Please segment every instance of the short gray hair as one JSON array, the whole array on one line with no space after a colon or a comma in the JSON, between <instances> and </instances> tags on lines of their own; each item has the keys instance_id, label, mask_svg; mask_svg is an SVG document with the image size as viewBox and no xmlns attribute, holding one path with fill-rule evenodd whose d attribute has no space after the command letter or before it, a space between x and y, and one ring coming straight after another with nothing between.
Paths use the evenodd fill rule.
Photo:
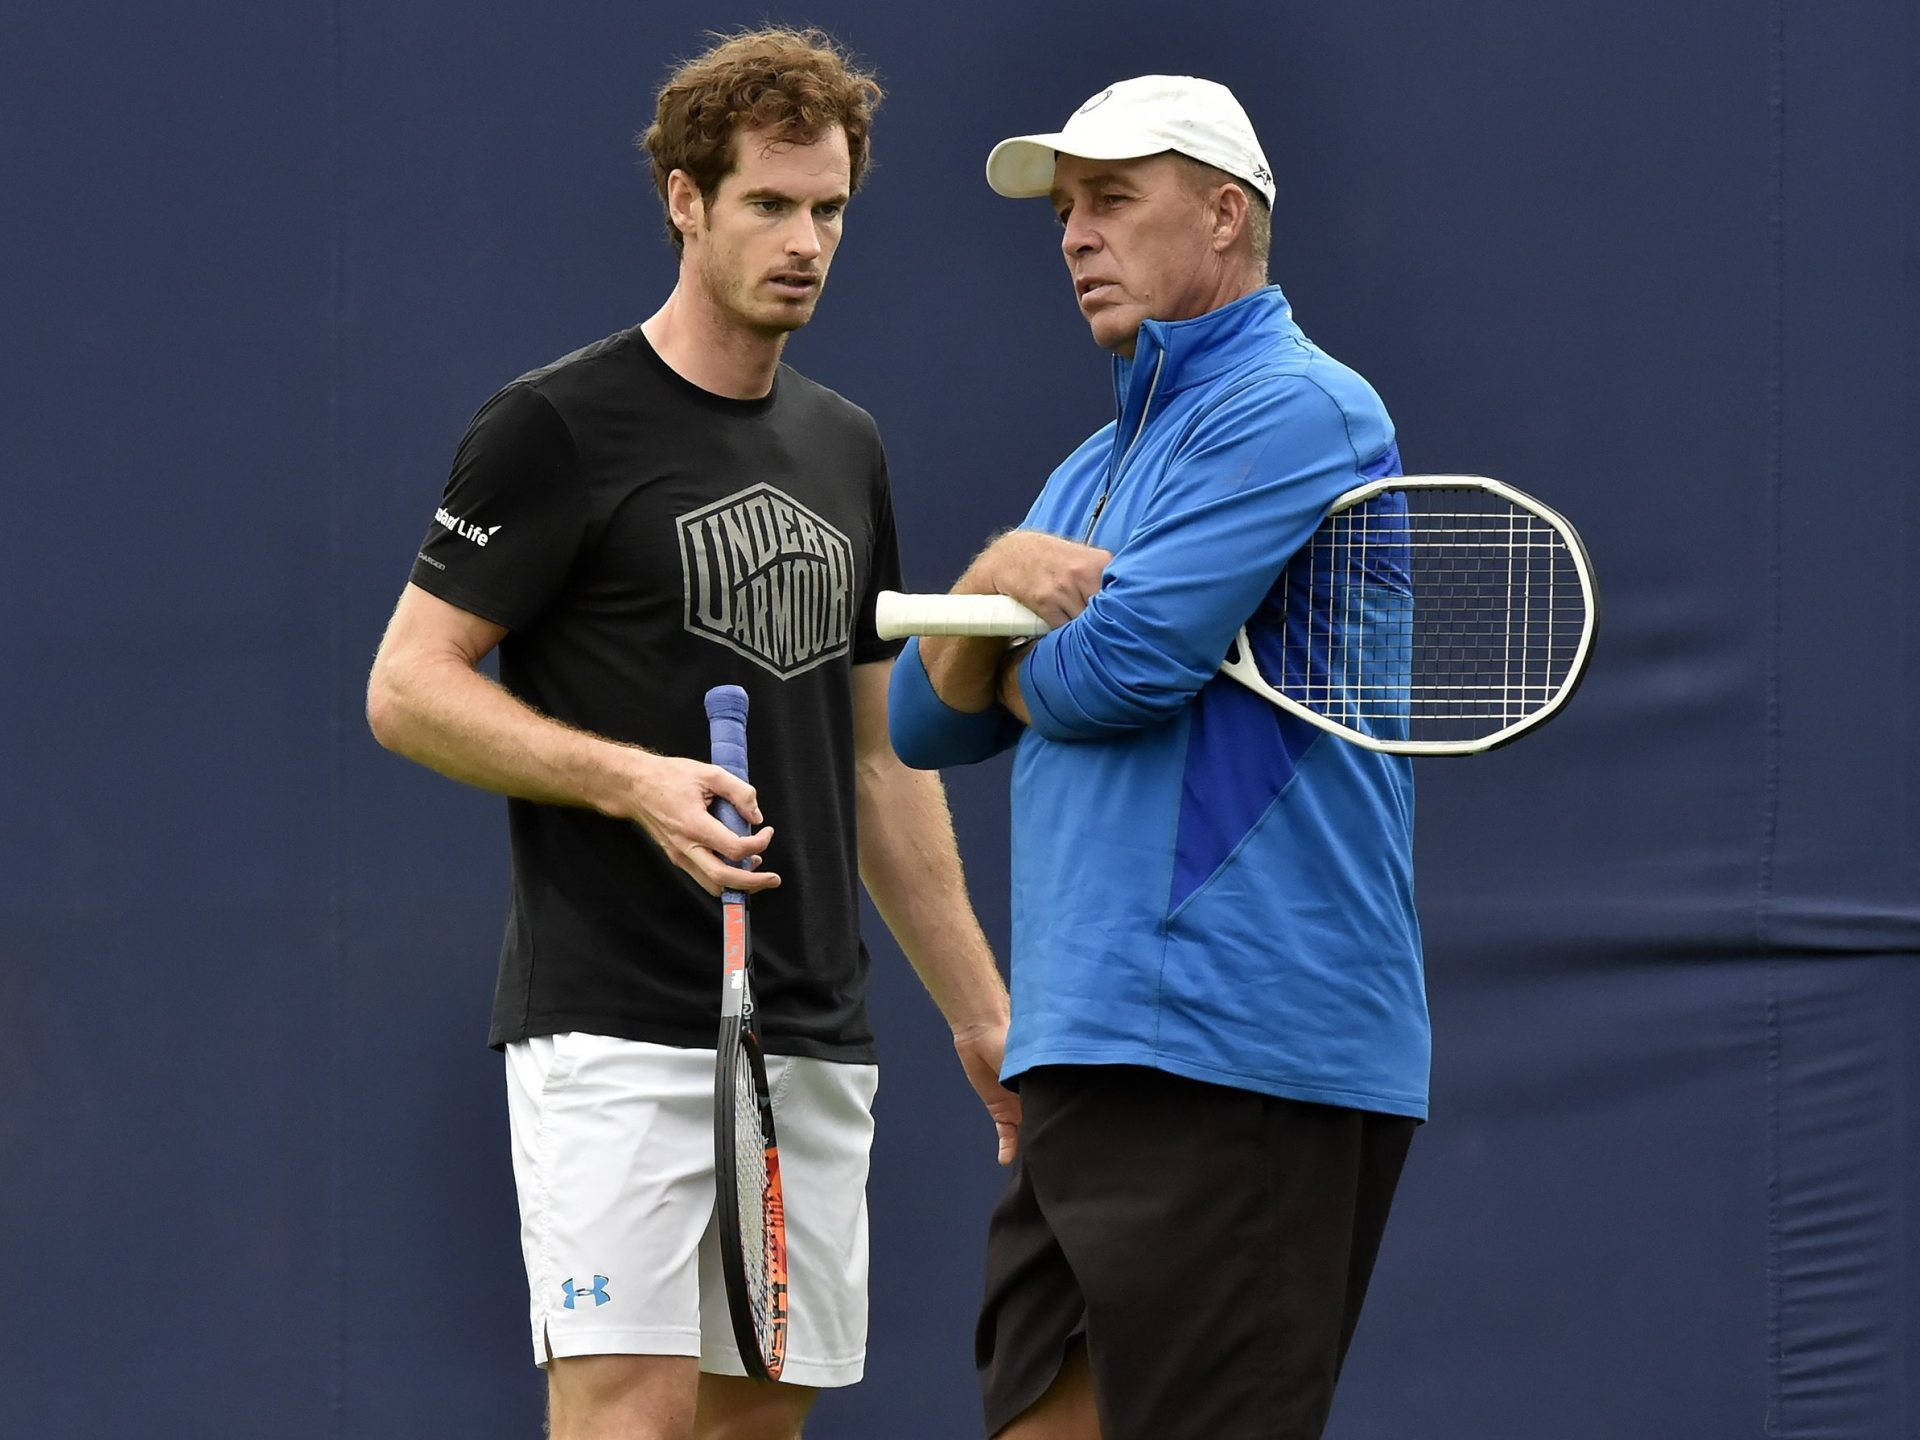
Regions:
<instances>
[{"instance_id":1,"label":"short gray hair","mask_svg":"<svg viewBox=\"0 0 1920 1440\"><path fill-rule=\"evenodd\" d=\"M1248 182L1212 165L1173 152L1180 161L1196 195L1221 184L1232 184L1241 190L1248 200L1248 224L1252 245L1252 258L1263 279L1267 276L1271 245L1272 224L1271 209L1265 197Z\"/></svg>"}]
</instances>

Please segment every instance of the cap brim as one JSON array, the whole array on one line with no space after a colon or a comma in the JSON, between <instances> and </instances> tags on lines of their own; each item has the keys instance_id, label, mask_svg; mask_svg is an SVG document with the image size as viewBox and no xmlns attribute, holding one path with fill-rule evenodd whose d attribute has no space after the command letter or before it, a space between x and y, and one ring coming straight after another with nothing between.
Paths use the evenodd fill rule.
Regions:
<instances>
[{"instance_id":1,"label":"cap brim","mask_svg":"<svg viewBox=\"0 0 1920 1440\"><path fill-rule=\"evenodd\" d=\"M986 165L986 178L993 191L1008 198L1030 198L1048 196L1054 184L1055 155L1062 153L1085 159L1104 160L1133 159L1164 152L1168 148L1164 141L1124 134L1071 138L1061 132L1012 137L997 144L990 153Z\"/></svg>"}]
</instances>

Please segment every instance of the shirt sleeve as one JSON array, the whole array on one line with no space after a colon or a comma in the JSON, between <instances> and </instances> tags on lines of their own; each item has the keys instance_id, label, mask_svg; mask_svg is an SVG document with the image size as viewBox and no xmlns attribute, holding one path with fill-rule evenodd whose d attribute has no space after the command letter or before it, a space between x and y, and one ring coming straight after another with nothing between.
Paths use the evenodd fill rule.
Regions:
<instances>
[{"instance_id":1,"label":"shirt sleeve","mask_svg":"<svg viewBox=\"0 0 1920 1440\"><path fill-rule=\"evenodd\" d=\"M447 602L510 630L522 630L534 621L561 590L587 531L587 501L577 475L577 456L570 432L551 404L532 388L517 383L496 394L475 416L458 448L443 496L411 572L412 582Z\"/></svg>"},{"instance_id":2,"label":"shirt sleeve","mask_svg":"<svg viewBox=\"0 0 1920 1440\"><path fill-rule=\"evenodd\" d=\"M1080 616L1034 643L1016 675L1036 733L1053 740L1095 739L1164 722L1213 678L1232 640L1340 494L1359 482L1359 463L1340 405L1309 378L1291 377L1249 386L1220 403L1175 450L1131 534L1119 544L1100 589Z\"/></svg>"},{"instance_id":3,"label":"shirt sleeve","mask_svg":"<svg viewBox=\"0 0 1920 1440\"><path fill-rule=\"evenodd\" d=\"M982 761L1018 742L1026 727L998 704L976 714L953 709L938 697L926 672L919 650L919 640L909 641L890 675L888 718L890 739L897 756L909 767L930 770Z\"/></svg>"},{"instance_id":4,"label":"shirt sleeve","mask_svg":"<svg viewBox=\"0 0 1920 1440\"><path fill-rule=\"evenodd\" d=\"M881 590L899 590L903 581L888 469L884 454L875 435L876 463L873 486L872 544L868 574L857 601L852 659L857 664L889 660L901 653L903 641L879 638L875 621L877 597Z\"/></svg>"}]
</instances>

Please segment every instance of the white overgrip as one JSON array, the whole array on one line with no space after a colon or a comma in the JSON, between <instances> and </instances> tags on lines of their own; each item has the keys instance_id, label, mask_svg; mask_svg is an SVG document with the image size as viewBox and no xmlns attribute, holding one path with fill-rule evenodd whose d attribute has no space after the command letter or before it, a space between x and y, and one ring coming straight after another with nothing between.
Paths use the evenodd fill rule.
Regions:
<instances>
[{"instance_id":1,"label":"white overgrip","mask_svg":"<svg viewBox=\"0 0 1920 1440\"><path fill-rule=\"evenodd\" d=\"M1046 634L1050 627L1039 616L1012 598L1004 595L921 594L881 591L876 600L876 629L881 639L892 639L919 635L988 636L1030 638Z\"/></svg>"}]
</instances>

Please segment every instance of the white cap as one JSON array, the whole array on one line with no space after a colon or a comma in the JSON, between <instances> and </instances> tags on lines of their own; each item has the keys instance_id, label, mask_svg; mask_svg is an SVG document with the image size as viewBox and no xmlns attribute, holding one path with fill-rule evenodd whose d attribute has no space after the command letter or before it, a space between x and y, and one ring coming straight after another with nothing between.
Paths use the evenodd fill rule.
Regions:
<instances>
[{"instance_id":1,"label":"white cap","mask_svg":"<svg viewBox=\"0 0 1920 1440\"><path fill-rule=\"evenodd\" d=\"M1275 197L1273 177L1246 113L1225 85L1195 77L1151 75L1120 81L1087 100L1058 132L1009 138L993 148L985 170L990 187L1003 196L1022 198L1046 196L1053 186L1055 153L1095 160L1133 159L1174 151L1223 171L1256 187L1270 207Z\"/></svg>"}]
</instances>

